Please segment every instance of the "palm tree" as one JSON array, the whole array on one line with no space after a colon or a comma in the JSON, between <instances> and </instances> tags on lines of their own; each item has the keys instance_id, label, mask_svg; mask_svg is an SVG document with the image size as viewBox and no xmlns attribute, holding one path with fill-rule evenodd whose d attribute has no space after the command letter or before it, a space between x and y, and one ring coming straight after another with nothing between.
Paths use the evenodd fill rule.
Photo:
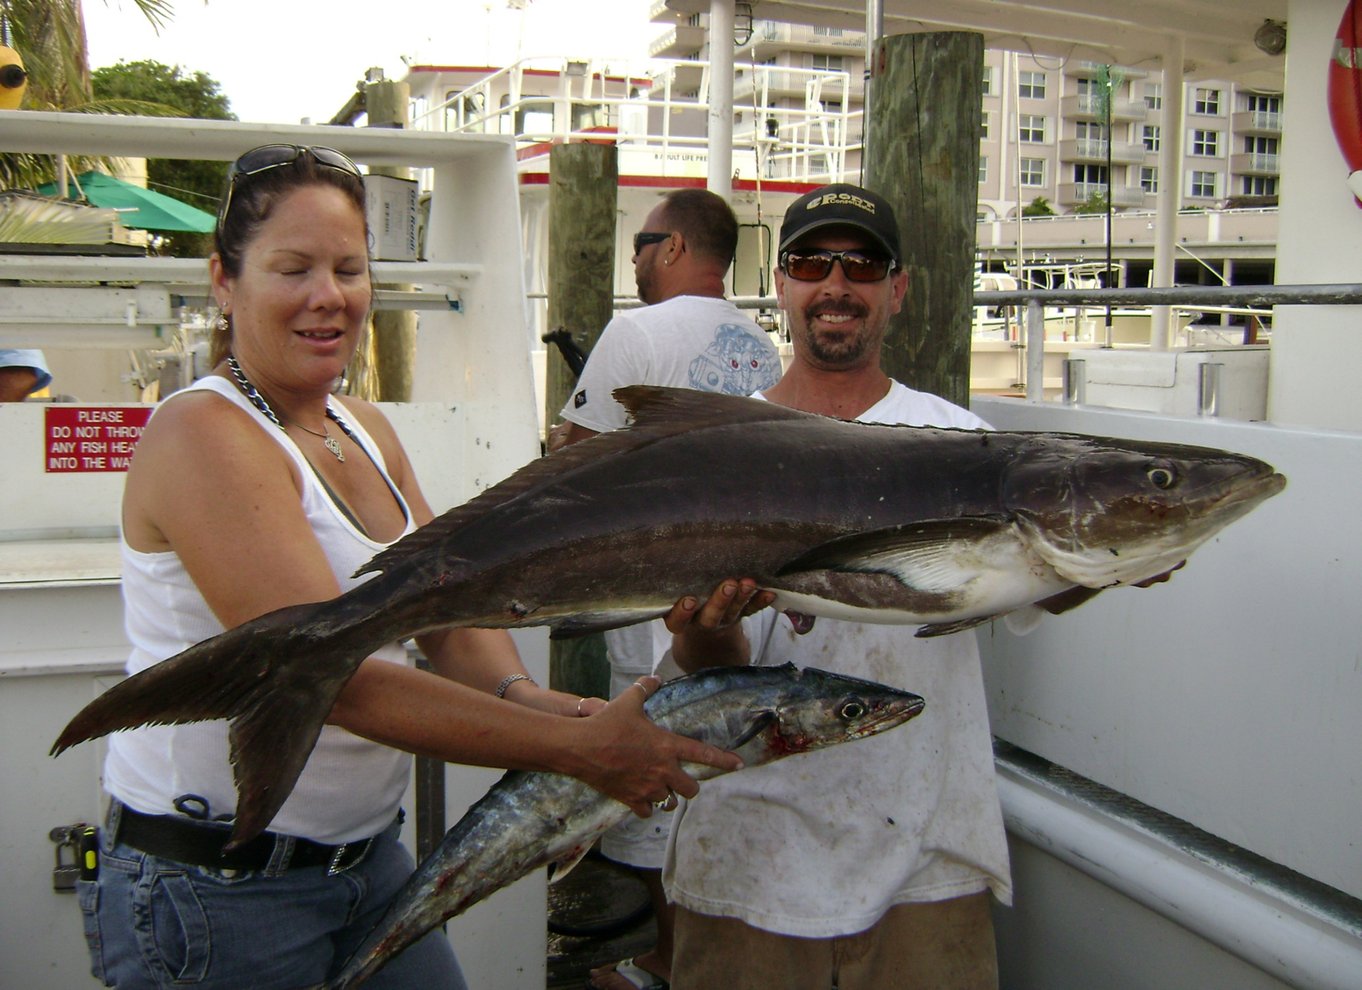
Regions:
<instances>
[{"instance_id":1,"label":"palm tree","mask_svg":"<svg viewBox=\"0 0 1362 990\"><path fill-rule=\"evenodd\" d=\"M125 100L93 101L82 0L0 0L0 21L5 25L9 45L20 53L29 76L23 107L32 110L61 110L94 113L131 113L162 115L177 112L157 104ZM31 188L57 178L58 164L55 156L20 153L0 153L0 188ZM157 28L167 23L173 12L172 0L133 0L142 14ZM69 159L70 166L78 172L103 163L94 159Z\"/></svg>"}]
</instances>

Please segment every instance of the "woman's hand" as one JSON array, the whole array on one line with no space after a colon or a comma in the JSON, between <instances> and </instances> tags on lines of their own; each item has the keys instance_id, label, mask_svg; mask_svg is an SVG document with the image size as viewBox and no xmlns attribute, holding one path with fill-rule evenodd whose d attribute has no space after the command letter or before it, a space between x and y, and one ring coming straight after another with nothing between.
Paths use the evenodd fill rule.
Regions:
<instances>
[{"instance_id":1,"label":"woman's hand","mask_svg":"<svg viewBox=\"0 0 1362 990\"><path fill-rule=\"evenodd\" d=\"M661 681L652 675L640 679L591 717L579 722L585 741L578 751L583 763L571 771L573 776L626 805L637 814L647 818L655 808L674 802L674 795L691 798L700 790L697 781L681 767L686 762L702 764L726 771L741 769L742 763L738 756L715 747L662 729L653 724L643 712L643 702L656 691Z\"/></svg>"}]
</instances>

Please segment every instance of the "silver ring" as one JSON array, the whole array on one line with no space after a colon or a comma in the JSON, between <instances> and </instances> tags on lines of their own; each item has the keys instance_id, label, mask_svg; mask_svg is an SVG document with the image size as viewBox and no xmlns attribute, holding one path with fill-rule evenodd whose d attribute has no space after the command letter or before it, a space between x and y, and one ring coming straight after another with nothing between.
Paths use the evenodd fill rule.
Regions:
<instances>
[{"instance_id":1,"label":"silver ring","mask_svg":"<svg viewBox=\"0 0 1362 990\"><path fill-rule=\"evenodd\" d=\"M655 810L668 810L676 806L677 796L674 791L669 791L668 796L661 800L651 802L652 806Z\"/></svg>"}]
</instances>

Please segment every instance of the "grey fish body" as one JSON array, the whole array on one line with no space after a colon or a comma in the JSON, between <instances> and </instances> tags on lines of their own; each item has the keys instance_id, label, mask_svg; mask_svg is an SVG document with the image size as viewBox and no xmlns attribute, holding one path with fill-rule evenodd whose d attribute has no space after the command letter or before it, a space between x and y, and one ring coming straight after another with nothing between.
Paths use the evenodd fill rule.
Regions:
<instances>
[{"instance_id":1,"label":"grey fish body","mask_svg":"<svg viewBox=\"0 0 1362 990\"><path fill-rule=\"evenodd\" d=\"M361 572L382 572L362 586L329 601L279 610L225 632L122 682L78 713L56 742L54 751L114 730L145 724L229 718L239 797L234 843L261 831L290 792L337 693L360 662L381 644L446 626L506 627L544 625L564 636L662 616L682 595L706 596L724 577L751 577L778 594L776 607L835 618L923 625L919 635L952 632L1019 609L1067 610L1110 585L1139 582L1174 568L1212 534L1285 485L1268 464L1224 451L1078 436L867 425L842 422L755 400L673 389L631 386L616 393L635 413L636 423L533 462L487 492L438 518L375 557Z\"/></svg>"},{"instance_id":2,"label":"grey fish body","mask_svg":"<svg viewBox=\"0 0 1362 990\"><path fill-rule=\"evenodd\" d=\"M535 869L552 863L570 868L603 832L630 813L629 809L572 778L552 773L513 771L508 773L458 821L397 895L382 920L327 990L355 987L432 928ZM780 667L717 668L666 683L644 706L655 722L679 733L740 753L746 767L887 731L920 713L924 701L915 695L865 680L787 665ZM697 777L709 777L719 773L711 767L692 767Z\"/></svg>"}]
</instances>

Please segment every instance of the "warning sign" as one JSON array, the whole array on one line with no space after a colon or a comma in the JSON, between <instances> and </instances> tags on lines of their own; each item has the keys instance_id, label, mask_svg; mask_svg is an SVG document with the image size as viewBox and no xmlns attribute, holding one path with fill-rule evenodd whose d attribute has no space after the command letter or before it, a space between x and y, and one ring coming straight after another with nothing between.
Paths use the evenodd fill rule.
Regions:
<instances>
[{"instance_id":1,"label":"warning sign","mask_svg":"<svg viewBox=\"0 0 1362 990\"><path fill-rule=\"evenodd\" d=\"M133 451L152 412L151 407L94 407L50 406L45 411L45 472L52 473L120 472L128 469Z\"/></svg>"}]
</instances>

